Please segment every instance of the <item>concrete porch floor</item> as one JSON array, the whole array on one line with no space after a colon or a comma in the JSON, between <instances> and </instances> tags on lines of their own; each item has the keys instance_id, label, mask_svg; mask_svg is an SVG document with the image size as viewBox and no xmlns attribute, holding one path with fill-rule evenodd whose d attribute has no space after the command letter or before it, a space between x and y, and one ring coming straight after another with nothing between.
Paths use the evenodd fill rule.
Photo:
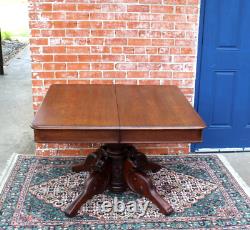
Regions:
<instances>
[{"instance_id":1,"label":"concrete porch floor","mask_svg":"<svg viewBox=\"0 0 250 230\"><path fill-rule=\"evenodd\" d=\"M5 69L5 75L0 77L0 155L0 175L1 175L8 161L13 153L26 154L34 154L35 149L33 139L33 132L29 125L33 119L32 102L31 73L30 57L29 52L29 47L27 47L13 59ZM250 188L250 152L236 152L234 153L218 153L224 156L239 175L246 183Z\"/></svg>"}]
</instances>

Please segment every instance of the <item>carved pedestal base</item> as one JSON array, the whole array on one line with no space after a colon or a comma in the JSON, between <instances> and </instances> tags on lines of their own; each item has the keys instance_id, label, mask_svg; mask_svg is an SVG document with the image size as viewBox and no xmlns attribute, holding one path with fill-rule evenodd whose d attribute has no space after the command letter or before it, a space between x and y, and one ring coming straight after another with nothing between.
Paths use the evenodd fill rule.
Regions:
<instances>
[{"instance_id":1,"label":"carved pedestal base","mask_svg":"<svg viewBox=\"0 0 250 230\"><path fill-rule=\"evenodd\" d=\"M148 160L145 154L138 152L133 146L125 144L107 144L98 149L96 152L90 154L83 163L75 165L71 168L75 172L87 171L91 173L85 183L84 189L76 199L69 205L65 211L65 214L70 217L76 216L79 209L84 203L95 195L102 193L107 189L117 193L125 191L128 188L137 193L147 198L155 204L163 214L167 215L173 212L171 205L160 196L157 192L150 179L144 171L149 170L156 172L161 169L161 166Z\"/></svg>"}]
</instances>

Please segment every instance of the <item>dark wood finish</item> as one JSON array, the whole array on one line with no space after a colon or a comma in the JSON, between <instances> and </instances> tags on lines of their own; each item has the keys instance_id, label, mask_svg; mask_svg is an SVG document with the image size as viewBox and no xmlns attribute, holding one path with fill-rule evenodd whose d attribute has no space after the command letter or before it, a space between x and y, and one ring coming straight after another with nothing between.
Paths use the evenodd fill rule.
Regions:
<instances>
[{"instance_id":1,"label":"dark wood finish","mask_svg":"<svg viewBox=\"0 0 250 230\"><path fill-rule=\"evenodd\" d=\"M151 181L147 175L143 172L141 170L139 171L130 159L127 159L125 163L124 170L125 179L128 186L134 192L146 197L147 198L159 208L160 212L166 215L172 214L173 210L173 209L170 204L161 197L157 192Z\"/></svg>"},{"instance_id":2,"label":"dark wood finish","mask_svg":"<svg viewBox=\"0 0 250 230\"><path fill-rule=\"evenodd\" d=\"M53 85L49 90L32 124L35 134L35 142L46 142L65 143L69 142L92 143L107 143L86 158L85 162L72 166L73 172L88 171L90 175L81 194L65 209L65 214L70 217L75 216L83 203L90 199L95 195L109 189L114 192L122 192L128 188L146 197L154 203L162 213L168 215L174 210L156 191L145 171L146 170L158 171L162 166L148 160L145 154L138 152L130 143L147 143L198 142L202 140L202 130L205 126L199 115L195 112L180 90L174 86L139 86L105 85Z\"/></svg>"},{"instance_id":3,"label":"dark wood finish","mask_svg":"<svg viewBox=\"0 0 250 230\"><path fill-rule=\"evenodd\" d=\"M32 128L36 129L63 130L119 130L119 123L117 111L117 106L116 102L115 89L113 85L83 85L79 84L65 85L55 84L50 87L38 112L32 124Z\"/></svg>"},{"instance_id":4,"label":"dark wood finish","mask_svg":"<svg viewBox=\"0 0 250 230\"><path fill-rule=\"evenodd\" d=\"M202 120L189 103L178 87L174 86L155 86L149 85L145 86L127 85L129 86L116 85L116 93L120 123L120 130L132 129L137 130L141 129L145 130L174 129L186 130L195 129L201 129L205 127Z\"/></svg>"},{"instance_id":5,"label":"dark wood finish","mask_svg":"<svg viewBox=\"0 0 250 230\"><path fill-rule=\"evenodd\" d=\"M49 142L65 143L74 142L89 143L93 142L98 143L145 143L198 142L202 141L201 132L205 125L181 92L176 86L137 86L115 85L52 85L48 91L46 96L31 126L35 131L35 142Z\"/></svg>"},{"instance_id":6,"label":"dark wood finish","mask_svg":"<svg viewBox=\"0 0 250 230\"><path fill-rule=\"evenodd\" d=\"M124 151L124 146L119 144L112 144L114 145L108 144L110 145L106 145L106 149L107 153L110 158L112 167L111 179L110 184L110 190L113 192L117 193L122 192L126 190L126 186L123 172L124 168L124 161L126 157L126 156L123 151Z\"/></svg>"},{"instance_id":7,"label":"dark wood finish","mask_svg":"<svg viewBox=\"0 0 250 230\"><path fill-rule=\"evenodd\" d=\"M63 127L60 128L62 129L36 129L34 130L34 134L35 142L40 143L73 143L71 142L78 143L118 143L119 141L119 130L109 130L111 129L105 130L106 129L100 130L89 130L85 129L81 130L75 129L77 130L69 129L63 129Z\"/></svg>"},{"instance_id":8,"label":"dark wood finish","mask_svg":"<svg viewBox=\"0 0 250 230\"><path fill-rule=\"evenodd\" d=\"M153 129L147 129L143 130L137 129L139 130L120 130L120 143L173 143L184 143L201 142L202 140L202 133L200 129L189 129L191 130L186 129L182 130L183 129L172 129L174 130L168 129L161 129L157 130Z\"/></svg>"},{"instance_id":9,"label":"dark wood finish","mask_svg":"<svg viewBox=\"0 0 250 230\"><path fill-rule=\"evenodd\" d=\"M76 199L67 207L65 211L65 215L69 217L73 217L76 216L78 211L84 203L90 199L95 195L102 193L105 191L109 183L109 174L108 172L104 170L103 172L97 172L95 171L91 173L87 180L86 180L84 189Z\"/></svg>"},{"instance_id":10,"label":"dark wood finish","mask_svg":"<svg viewBox=\"0 0 250 230\"><path fill-rule=\"evenodd\" d=\"M145 154L139 152L132 146L124 144L107 144L98 149L97 151L89 155L83 163L75 165L72 168L74 172L87 171L91 172L84 186L84 189L76 199L66 208L65 213L68 217L72 217L76 216L81 206L95 195L103 192L107 189L109 189L113 192L122 192L129 188L133 191L148 198L150 200L156 205L163 214L167 215L173 212L173 210L169 203L162 198L156 191L156 190L148 176L142 171L147 170L151 170L155 172L159 170L162 167L156 163L148 161L148 160Z\"/></svg>"}]
</instances>

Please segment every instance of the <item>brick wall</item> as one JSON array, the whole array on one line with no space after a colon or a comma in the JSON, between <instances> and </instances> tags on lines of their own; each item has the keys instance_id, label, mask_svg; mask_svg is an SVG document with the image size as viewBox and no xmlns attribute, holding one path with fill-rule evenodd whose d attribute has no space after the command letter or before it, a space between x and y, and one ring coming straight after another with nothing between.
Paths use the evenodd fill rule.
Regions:
<instances>
[{"instance_id":1,"label":"brick wall","mask_svg":"<svg viewBox=\"0 0 250 230\"><path fill-rule=\"evenodd\" d=\"M199 0L29 0L30 31L31 35L30 41L32 60L32 71L33 107L36 112L49 86L53 84L64 83L71 84L75 83L80 84L174 84L180 87L190 102L193 102L196 61L198 27L199 9ZM93 145L63 144L37 144L37 155L62 155L66 154L77 155L87 153L97 146ZM189 145L140 145L139 148L146 152L159 154L164 153L185 153L189 152Z\"/></svg>"}]
</instances>

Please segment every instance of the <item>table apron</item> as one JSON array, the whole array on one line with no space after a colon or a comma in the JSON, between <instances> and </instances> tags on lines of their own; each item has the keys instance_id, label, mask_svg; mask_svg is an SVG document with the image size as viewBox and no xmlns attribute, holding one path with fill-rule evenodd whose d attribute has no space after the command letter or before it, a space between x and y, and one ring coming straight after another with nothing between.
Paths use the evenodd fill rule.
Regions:
<instances>
[{"instance_id":1,"label":"table apron","mask_svg":"<svg viewBox=\"0 0 250 230\"><path fill-rule=\"evenodd\" d=\"M35 142L40 143L93 143L119 143L119 131L117 130L68 130L66 129L62 130L40 129L41 130L38 129L34 130L34 134Z\"/></svg>"},{"instance_id":2,"label":"table apron","mask_svg":"<svg viewBox=\"0 0 250 230\"><path fill-rule=\"evenodd\" d=\"M185 130L179 129L170 129L166 130L120 130L120 143L169 143L173 142L178 143L188 143L201 142L202 140L202 130L196 129L189 129Z\"/></svg>"},{"instance_id":3,"label":"table apron","mask_svg":"<svg viewBox=\"0 0 250 230\"><path fill-rule=\"evenodd\" d=\"M35 142L40 143L103 143L160 143L187 143L202 142L202 130L198 129L188 129L184 130L180 129L154 130L71 130L63 129L65 130L42 129L34 129L35 137Z\"/></svg>"}]
</instances>

